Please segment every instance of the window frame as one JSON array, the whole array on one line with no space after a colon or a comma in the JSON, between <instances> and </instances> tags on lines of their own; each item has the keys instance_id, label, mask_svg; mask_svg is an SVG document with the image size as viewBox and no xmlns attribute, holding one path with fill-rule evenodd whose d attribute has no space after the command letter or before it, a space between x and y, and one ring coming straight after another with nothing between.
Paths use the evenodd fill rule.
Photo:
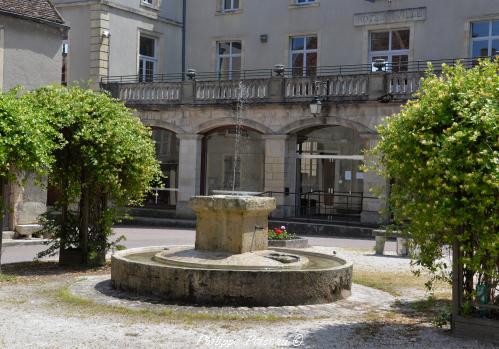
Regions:
<instances>
[{"instance_id":1,"label":"window frame","mask_svg":"<svg viewBox=\"0 0 499 349\"><path fill-rule=\"evenodd\" d=\"M391 71L393 60L393 56L407 56L407 62L409 62L411 56L412 36L412 29L409 27L403 27L401 28L396 28L376 29L368 31L368 64L371 64L372 68L372 71L375 71L373 66L373 57L382 56L387 56L387 68L384 69L387 71ZM388 50L374 51L372 49L372 33L385 33L388 32L389 34ZM405 49L392 49L393 38L393 33L399 31L409 31L409 47Z\"/></svg>"},{"instance_id":2,"label":"window frame","mask_svg":"<svg viewBox=\"0 0 499 349\"><path fill-rule=\"evenodd\" d=\"M224 0L220 0L220 12L223 13L231 13L236 12L241 10L241 2L242 0L229 0L231 4L230 8L225 8L226 1ZM237 7L234 7L234 5L236 1L237 1Z\"/></svg>"},{"instance_id":3,"label":"window frame","mask_svg":"<svg viewBox=\"0 0 499 349\"><path fill-rule=\"evenodd\" d=\"M492 56L492 42L499 39L499 34L493 36L492 32L493 22L499 22L499 18L488 18L490 19L474 20L470 22L469 31L469 52L470 58L488 57ZM473 38L473 24L484 22L488 23L489 27L489 31L487 36ZM473 57L473 44L478 41L487 41L487 56L483 56ZM496 53L496 56L499 55L499 49Z\"/></svg>"},{"instance_id":4,"label":"window frame","mask_svg":"<svg viewBox=\"0 0 499 349\"><path fill-rule=\"evenodd\" d=\"M221 40L216 42L216 71L219 81L224 73L222 70L221 58L229 58L229 68L227 72L227 80L233 80L233 73L237 71L242 71L243 44L242 40L233 39L235 40ZM229 49L228 53L220 54L220 45L229 43ZM241 47L240 53L237 54L232 52L232 48L234 43L240 43ZM240 58L240 66L238 70L235 70L233 66L234 61L233 58Z\"/></svg>"},{"instance_id":5,"label":"window frame","mask_svg":"<svg viewBox=\"0 0 499 349\"><path fill-rule=\"evenodd\" d=\"M138 66L137 73L139 82L153 82L155 77L158 73L158 38L141 32L139 33L138 50ZM154 56L148 56L140 54L140 42L142 37L154 40ZM149 79L145 68L147 63L148 62L153 63L152 79ZM140 71L142 67L142 75Z\"/></svg>"},{"instance_id":6,"label":"window frame","mask_svg":"<svg viewBox=\"0 0 499 349\"><path fill-rule=\"evenodd\" d=\"M310 53L315 53L317 62L315 68L317 68L319 60L319 36L316 34L306 34L302 35L291 35L289 38L289 57L288 59L289 63L289 67L291 70L291 75L294 76L293 57L294 54L303 54L303 60L302 73L303 74L299 75L304 77L309 75L308 72L309 68L307 65L307 55ZM304 43L303 49L299 50L293 49L293 39L298 39L303 37ZM311 37L315 37L317 44L317 48L313 49L307 49L307 38Z\"/></svg>"}]
</instances>

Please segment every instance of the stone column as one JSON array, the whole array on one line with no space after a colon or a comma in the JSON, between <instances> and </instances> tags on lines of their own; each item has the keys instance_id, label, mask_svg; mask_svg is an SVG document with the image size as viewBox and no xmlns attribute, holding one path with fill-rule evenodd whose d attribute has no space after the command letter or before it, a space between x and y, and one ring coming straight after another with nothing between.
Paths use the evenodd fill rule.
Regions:
<instances>
[{"instance_id":1,"label":"stone column","mask_svg":"<svg viewBox=\"0 0 499 349\"><path fill-rule=\"evenodd\" d=\"M287 135L265 135L262 137L265 141L265 175L264 192L276 192L274 195L277 203L277 207L272 216L279 217L284 217L289 215L288 211L292 210L291 196L284 195L285 191L294 192L294 169L292 169L292 161L288 157L290 150L290 145L294 141ZM293 158L296 160L296 150Z\"/></svg>"},{"instance_id":2,"label":"stone column","mask_svg":"<svg viewBox=\"0 0 499 349\"><path fill-rule=\"evenodd\" d=\"M376 224L381 222L381 217L380 212L386 207L386 200L380 199L377 198L379 193L386 193L386 179L377 175L374 171L369 171L364 174L363 187L364 198L363 200L361 216L361 222L364 223ZM374 135L360 136L365 139L367 148L370 149L375 146L377 140ZM370 164L376 161L376 159L365 157L365 164ZM377 197L375 198L368 198L370 197Z\"/></svg>"},{"instance_id":3,"label":"stone column","mask_svg":"<svg viewBox=\"0 0 499 349\"><path fill-rule=\"evenodd\" d=\"M191 197L196 196L200 194L201 174L201 159L202 135L196 134L176 134L180 141L179 146L179 158L178 199L176 209L176 215L180 218L194 218L195 216L194 212L187 205Z\"/></svg>"},{"instance_id":4,"label":"stone column","mask_svg":"<svg viewBox=\"0 0 499 349\"><path fill-rule=\"evenodd\" d=\"M107 76L109 69L109 60L110 36L105 36L104 33L109 31L109 15L107 6L103 4L93 4L90 8L90 45L89 68L89 77L92 82L92 87L98 90L101 77Z\"/></svg>"}]
</instances>

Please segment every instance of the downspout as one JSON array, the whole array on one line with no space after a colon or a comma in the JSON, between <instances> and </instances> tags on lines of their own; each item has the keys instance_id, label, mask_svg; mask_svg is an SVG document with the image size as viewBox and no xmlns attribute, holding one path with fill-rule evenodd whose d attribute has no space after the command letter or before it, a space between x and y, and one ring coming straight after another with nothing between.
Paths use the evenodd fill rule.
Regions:
<instances>
[{"instance_id":1,"label":"downspout","mask_svg":"<svg viewBox=\"0 0 499 349\"><path fill-rule=\"evenodd\" d=\"M182 55L181 62L182 76L182 80L185 80L186 62L186 18L187 14L186 5L187 0L183 0L182 15Z\"/></svg>"}]
</instances>

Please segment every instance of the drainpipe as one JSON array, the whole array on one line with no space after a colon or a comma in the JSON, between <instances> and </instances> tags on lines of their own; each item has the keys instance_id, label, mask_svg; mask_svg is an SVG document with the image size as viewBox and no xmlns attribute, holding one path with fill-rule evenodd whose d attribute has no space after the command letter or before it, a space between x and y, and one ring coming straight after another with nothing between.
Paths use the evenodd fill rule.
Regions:
<instances>
[{"instance_id":1,"label":"drainpipe","mask_svg":"<svg viewBox=\"0 0 499 349\"><path fill-rule=\"evenodd\" d=\"M181 66L182 72L182 80L185 80L185 76L184 74L186 70L186 17L187 13L186 8L186 4L187 0L183 0L182 9L182 59L182 63L181 61L182 67Z\"/></svg>"}]
</instances>

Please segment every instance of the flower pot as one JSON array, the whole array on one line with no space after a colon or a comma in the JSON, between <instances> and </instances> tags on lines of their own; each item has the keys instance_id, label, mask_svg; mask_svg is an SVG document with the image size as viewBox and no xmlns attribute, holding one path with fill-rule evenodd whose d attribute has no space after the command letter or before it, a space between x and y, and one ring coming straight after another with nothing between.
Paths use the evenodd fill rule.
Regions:
<instances>
[{"instance_id":1,"label":"flower pot","mask_svg":"<svg viewBox=\"0 0 499 349\"><path fill-rule=\"evenodd\" d=\"M297 248L307 248L308 246L308 239L299 237L297 237L292 239L286 240L268 240L268 246L269 248L274 247Z\"/></svg>"}]
</instances>

